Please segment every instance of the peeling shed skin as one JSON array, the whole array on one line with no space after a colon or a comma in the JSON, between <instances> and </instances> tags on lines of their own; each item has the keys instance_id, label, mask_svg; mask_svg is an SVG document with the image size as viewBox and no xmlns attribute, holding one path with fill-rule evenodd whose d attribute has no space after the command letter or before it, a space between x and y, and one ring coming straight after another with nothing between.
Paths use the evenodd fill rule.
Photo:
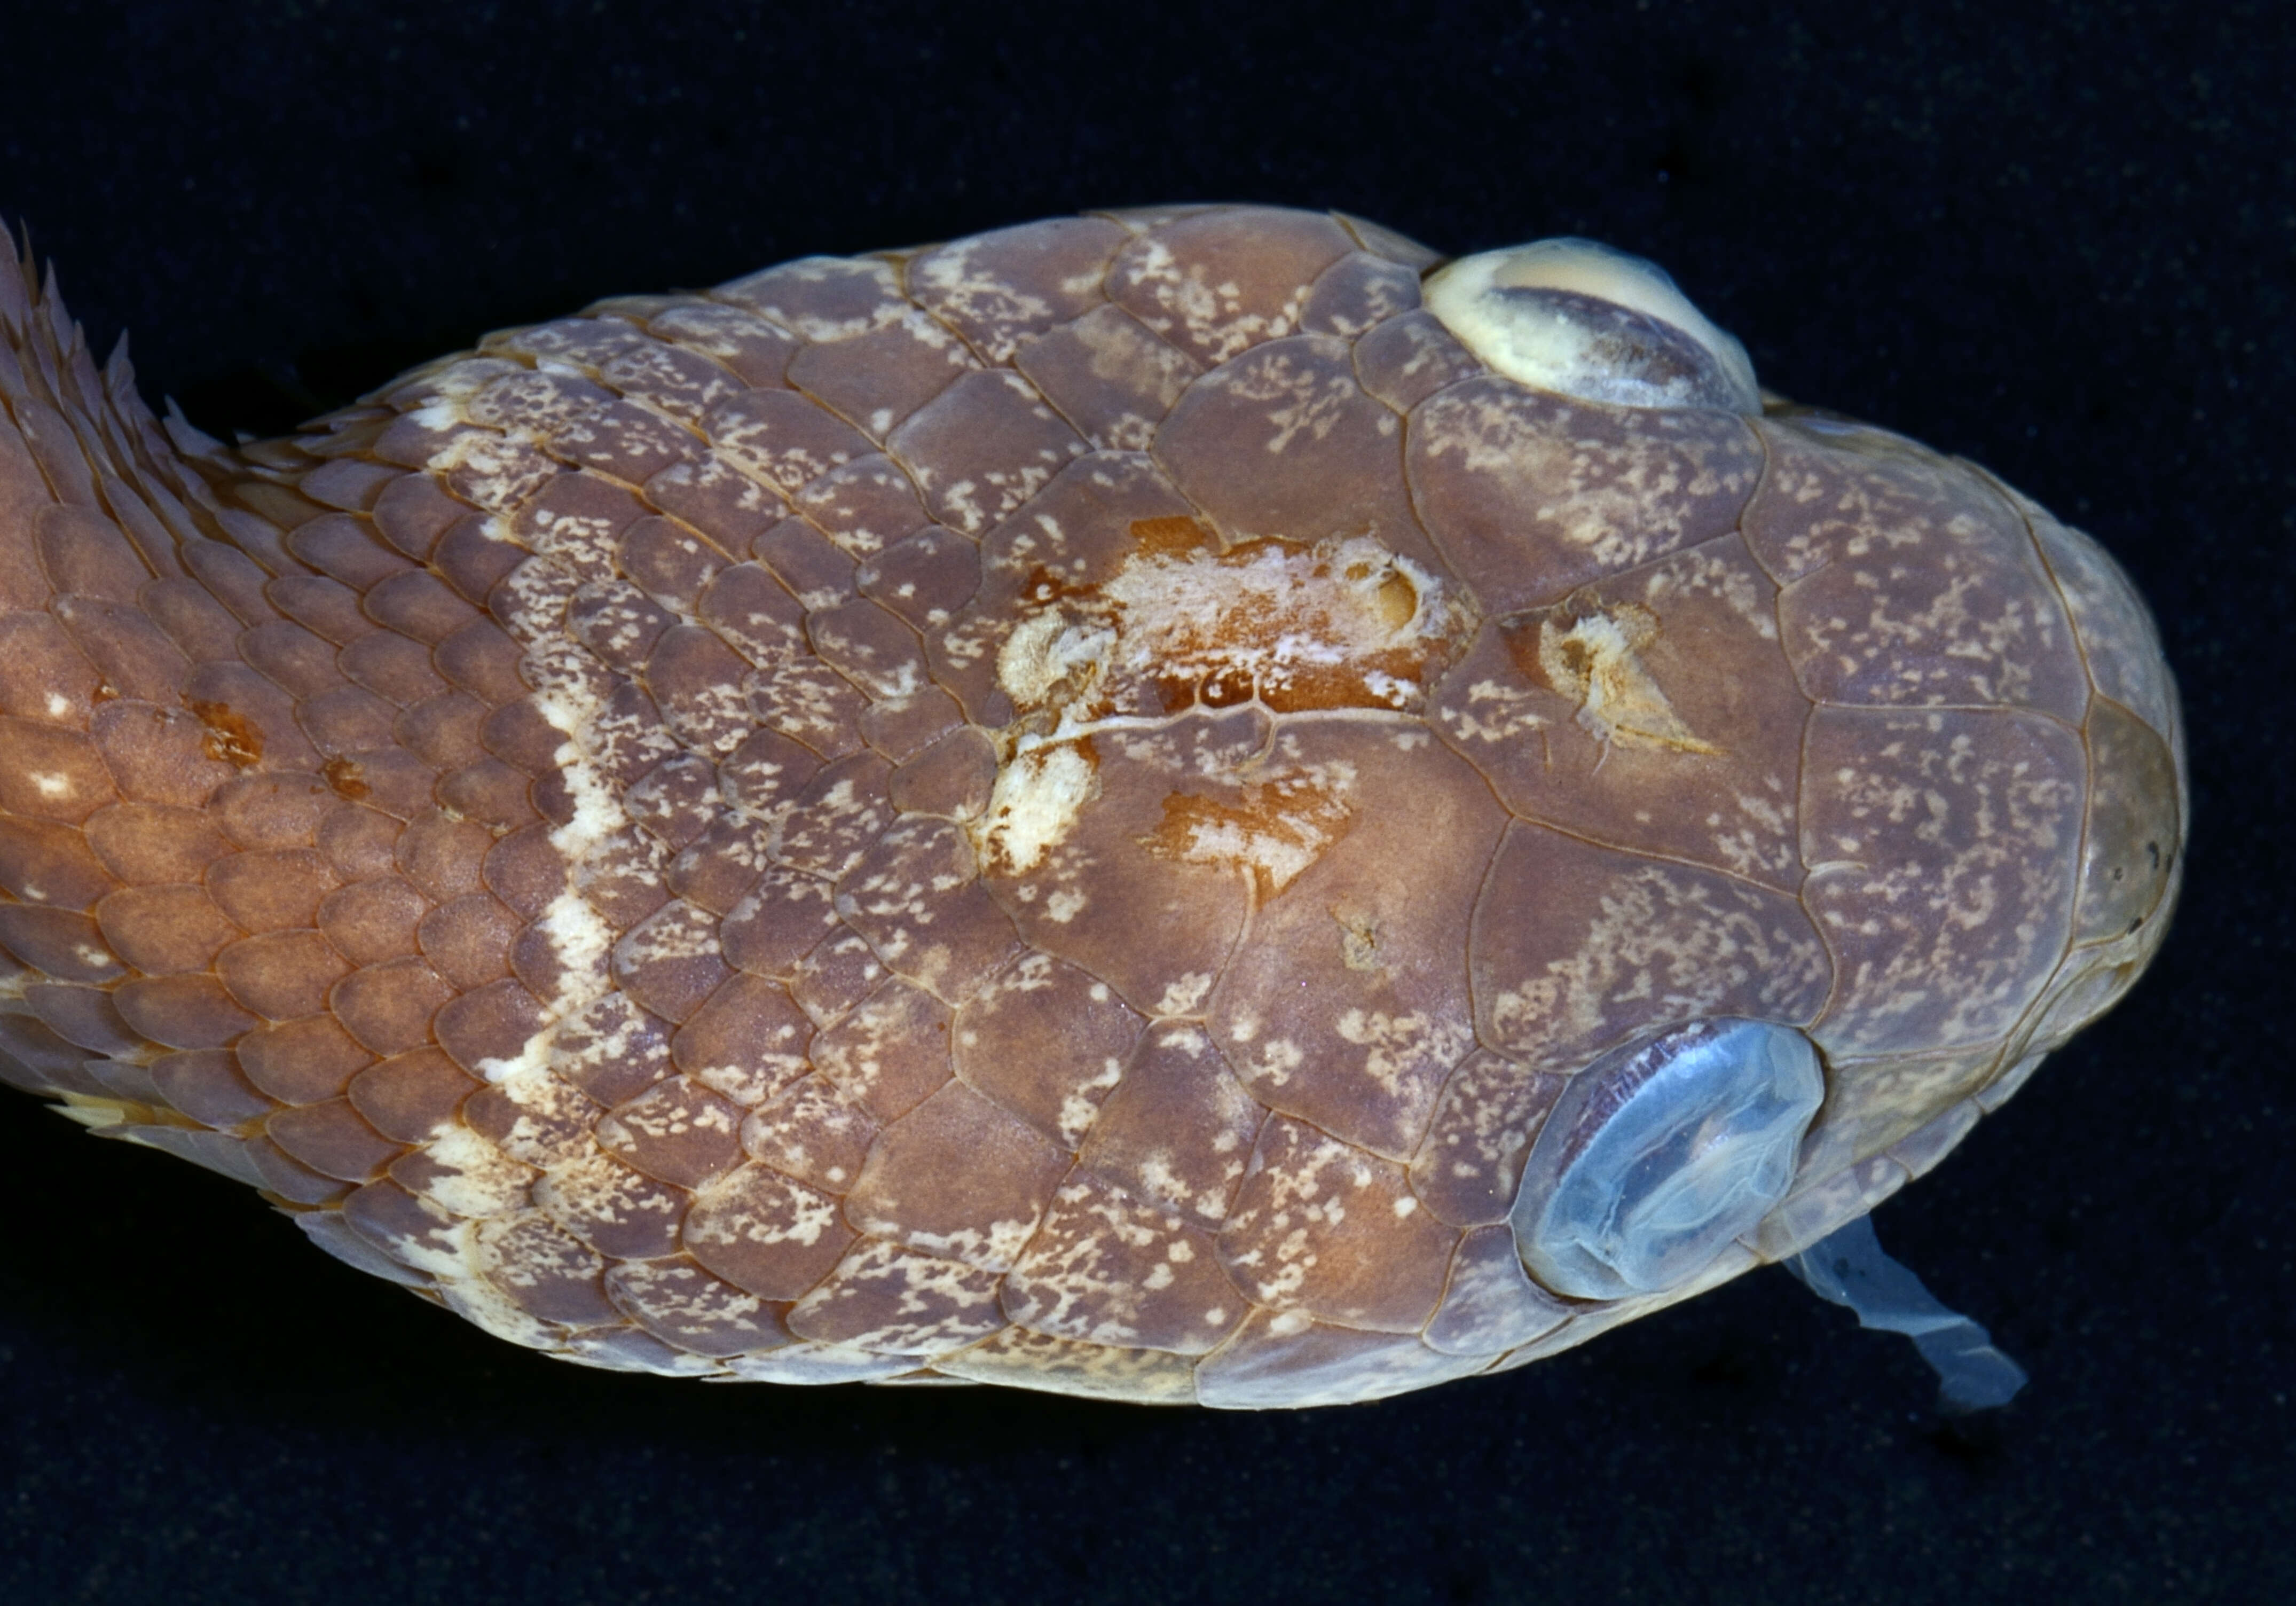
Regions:
<instances>
[{"instance_id":1,"label":"peeling shed skin","mask_svg":"<svg viewBox=\"0 0 2296 1606\"><path fill-rule=\"evenodd\" d=\"M1496 373L1421 301L1436 255L1355 218L1213 206L1069 218L908 252L793 262L699 294L621 298L433 364L290 439L227 449L142 404L123 357L101 367L29 264L0 263L0 1075L90 1128L244 1180L332 1253L526 1347L612 1370L788 1382L975 1380L1145 1402L1258 1408L1365 1400L1526 1363L1812 1243L1929 1167L2133 981L2161 942L2181 862L2182 745L2174 688L2140 601L2105 553L1981 471L1878 430L1667 377L1682 406L1564 395ZM1508 1225L1528 1149L1568 1079L1605 1054L1704 1017L1806 1030L1827 1081L1787 1197L1704 1272L1676 1289L1612 1301L1562 1298L1526 1274ZM1685 336L1611 307L1608 322L1693 373Z\"/></svg>"}]
</instances>

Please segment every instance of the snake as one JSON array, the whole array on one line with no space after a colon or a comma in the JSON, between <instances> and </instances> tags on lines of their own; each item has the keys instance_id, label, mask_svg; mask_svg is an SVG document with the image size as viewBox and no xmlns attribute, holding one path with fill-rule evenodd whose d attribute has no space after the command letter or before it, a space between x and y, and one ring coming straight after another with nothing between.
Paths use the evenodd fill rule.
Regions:
<instances>
[{"instance_id":1,"label":"snake","mask_svg":"<svg viewBox=\"0 0 2296 1606\"><path fill-rule=\"evenodd\" d=\"M1771 1263L1917 1342L1971 1396L2014 1367L1878 1250L1867 1220L2126 992L2161 944L2182 869L2187 786L2176 686L2144 601L2105 549L1977 465L1759 386L1746 352L1652 263L1574 237L1450 259L1356 216L1262 205L1094 211L909 250L795 259L700 292L616 297L426 365L283 439L224 442L141 399L123 347L100 366L27 247L0 262L0 1071L84 1128L243 1182L327 1253L529 1349L605 1370L785 1384L979 1382L1142 1403L1264 1410L1369 1400L1528 1364Z\"/></svg>"}]
</instances>

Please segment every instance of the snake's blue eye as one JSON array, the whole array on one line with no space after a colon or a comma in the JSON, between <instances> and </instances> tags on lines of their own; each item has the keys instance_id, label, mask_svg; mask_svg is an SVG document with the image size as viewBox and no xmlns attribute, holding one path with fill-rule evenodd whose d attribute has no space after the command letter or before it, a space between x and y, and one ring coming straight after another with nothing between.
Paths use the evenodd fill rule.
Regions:
<instances>
[{"instance_id":1,"label":"snake's blue eye","mask_svg":"<svg viewBox=\"0 0 2296 1606\"><path fill-rule=\"evenodd\" d=\"M1495 371L1519 383L1588 400L1650 408L1698 407L1759 415L1762 406L1751 362L1741 342L1705 317L1654 263L1587 240L1564 236L1464 258L1430 276L1423 288L1424 304L1462 343Z\"/></svg>"},{"instance_id":2,"label":"snake's blue eye","mask_svg":"<svg viewBox=\"0 0 2296 1606\"><path fill-rule=\"evenodd\" d=\"M1607 1055L1574 1078L1550 1116L1531 1152L1512 1218L1520 1253L1531 1274L1555 1292L1583 1298L1614 1298L1677 1288L1704 1270L1733 1240L1751 1230L1785 1195L1793 1179L1798 1147L1824 1094L1824 1075L1808 1040L1793 1029L1749 1019L1715 1019L1697 1023Z\"/></svg>"}]
</instances>

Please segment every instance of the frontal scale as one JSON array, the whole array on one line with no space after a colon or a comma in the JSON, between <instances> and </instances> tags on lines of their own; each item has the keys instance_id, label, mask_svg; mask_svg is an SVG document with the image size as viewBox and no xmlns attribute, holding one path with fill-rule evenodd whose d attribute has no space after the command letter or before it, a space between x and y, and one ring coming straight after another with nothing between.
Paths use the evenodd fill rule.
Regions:
<instances>
[{"instance_id":1,"label":"frontal scale","mask_svg":"<svg viewBox=\"0 0 2296 1606\"><path fill-rule=\"evenodd\" d=\"M97 372L57 302L0 267L0 1072L94 1128L245 1179L332 1252L520 1343L606 1368L788 1382L964 1379L1147 1401L1264 1408L1371 1398L1531 1361L1825 1238L1935 1163L2056 1045L2122 994L2159 943L2180 861L2180 741L2173 688L2140 601L2099 548L1966 463L1761 394L1743 352L1646 263L1567 240L1451 262L1351 218L1211 206L1069 218L908 252L796 261L701 293L627 298L487 341L285 441L227 449L141 406L123 360Z\"/></svg>"}]
</instances>

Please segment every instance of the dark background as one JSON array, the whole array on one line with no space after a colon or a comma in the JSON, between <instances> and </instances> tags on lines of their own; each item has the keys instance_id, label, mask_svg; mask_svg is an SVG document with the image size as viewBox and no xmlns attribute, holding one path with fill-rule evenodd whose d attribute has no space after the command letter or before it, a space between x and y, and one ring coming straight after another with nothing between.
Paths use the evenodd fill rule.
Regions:
<instances>
[{"instance_id":1,"label":"dark background","mask_svg":"<svg viewBox=\"0 0 2296 1606\"><path fill-rule=\"evenodd\" d=\"M174 393L209 431L276 431L494 326L544 318L603 294L711 282L792 255L911 243L1099 204L1241 198L1353 210L1456 252L1576 231L1659 258L1750 349L1765 383L1980 459L2103 540L2152 597L2186 695L2195 795L2189 883L2177 935L2141 989L1878 1220L1888 1244L2032 1371L2022 1398L1972 1429L1941 1425L1916 1357L1770 1271L1524 1371L1369 1406L1267 1417L1119 1408L1001 1391L726 1388L582 1371L524 1354L323 1258L242 1190L156 1155L86 1141L28 1099L0 1093L0 1590L6 1602L2267 1602L2295 1595L2295 1099L2280 1038L2290 987L2292 350L2296 218L2285 6L1754 5L1137 5L342 4L63 5L0 0L0 216L29 222L99 347L129 326L146 394Z\"/></svg>"}]
</instances>

